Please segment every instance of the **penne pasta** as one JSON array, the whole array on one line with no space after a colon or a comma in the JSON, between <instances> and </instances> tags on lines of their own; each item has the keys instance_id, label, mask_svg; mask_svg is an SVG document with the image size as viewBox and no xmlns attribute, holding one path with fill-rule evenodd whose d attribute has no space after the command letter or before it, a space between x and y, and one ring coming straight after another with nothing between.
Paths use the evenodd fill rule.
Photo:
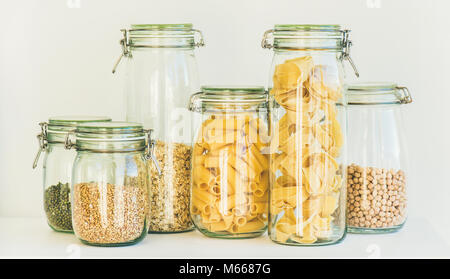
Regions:
<instances>
[{"instance_id":1,"label":"penne pasta","mask_svg":"<svg viewBox=\"0 0 450 279\"><path fill-rule=\"evenodd\" d=\"M246 223L246 224L242 226L238 226L237 229L236 233L245 233L252 232L260 230L264 230L266 226L265 222L260 221L262 220L256 219L254 220Z\"/></svg>"},{"instance_id":2,"label":"penne pasta","mask_svg":"<svg viewBox=\"0 0 450 279\"><path fill-rule=\"evenodd\" d=\"M250 205L250 212L253 214L261 214L267 212L267 208L268 204L266 203L253 203L251 204Z\"/></svg>"},{"instance_id":3,"label":"penne pasta","mask_svg":"<svg viewBox=\"0 0 450 279\"><path fill-rule=\"evenodd\" d=\"M191 213L196 224L201 230L205 229L218 234L243 234L255 232L259 233L266 227L268 214L269 162L268 155L262 154L261 149L268 145L268 141L263 142L259 135L268 136L267 126L260 120L248 114L240 115L214 115L205 121L196 143L196 151L193 155L193 180Z\"/></svg>"}]
</instances>

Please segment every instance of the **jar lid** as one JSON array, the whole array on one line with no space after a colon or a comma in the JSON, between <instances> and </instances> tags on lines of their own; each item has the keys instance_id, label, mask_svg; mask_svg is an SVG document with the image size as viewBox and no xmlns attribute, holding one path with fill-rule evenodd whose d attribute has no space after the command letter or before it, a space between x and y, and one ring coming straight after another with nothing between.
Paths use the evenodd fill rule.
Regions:
<instances>
[{"instance_id":1,"label":"jar lid","mask_svg":"<svg viewBox=\"0 0 450 279\"><path fill-rule=\"evenodd\" d=\"M131 122L114 121L110 122L92 122L78 125L76 129L76 133L102 134L127 134L138 133L143 131L143 126L139 123Z\"/></svg>"},{"instance_id":2,"label":"jar lid","mask_svg":"<svg viewBox=\"0 0 450 279\"><path fill-rule=\"evenodd\" d=\"M49 143L64 143L65 135L69 132L74 130L78 125L87 123L98 122L106 122L111 121L111 117L101 116L93 116L73 115L71 116L60 116L50 117L46 126L48 135L47 134L48 139L47 139Z\"/></svg>"},{"instance_id":3,"label":"jar lid","mask_svg":"<svg viewBox=\"0 0 450 279\"><path fill-rule=\"evenodd\" d=\"M275 28L265 31L261 44L262 48L274 49L276 51L296 51L300 50L317 51L323 51L341 53L341 57L350 63L357 77L359 77L359 73L354 62L353 61L350 56L350 50L352 42L349 38L350 29L342 29L340 25L336 24L319 25L311 24L278 24L273 27Z\"/></svg>"},{"instance_id":4,"label":"jar lid","mask_svg":"<svg viewBox=\"0 0 450 279\"><path fill-rule=\"evenodd\" d=\"M124 47L132 49L141 48L190 48L203 46L204 42L202 34L199 30L194 29L192 23L185 23L183 24L132 24L129 30L121 30L124 34L124 39L120 42ZM199 33L199 41L195 43L195 35Z\"/></svg>"},{"instance_id":5,"label":"jar lid","mask_svg":"<svg viewBox=\"0 0 450 279\"><path fill-rule=\"evenodd\" d=\"M342 51L349 46L348 36L349 30L343 30L340 25L336 25L332 24L328 25L300 24L276 24L273 29L266 31L262 43L262 48L273 48L276 50L300 50L313 49ZM270 34L273 36L273 45L268 42Z\"/></svg>"},{"instance_id":6,"label":"jar lid","mask_svg":"<svg viewBox=\"0 0 450 279\"><path fill-rule=\"evenodd\" d=\"M337 24L327 24L323 25L309 24L276 24L274 27L274 31L275 31L274 35L280 35L284 34L278 32L285 32L289 31L294 32L300 31L301 32L336 32L336 34L340 35L342 31L341 29L341 25Z\"/></svg>"},{"instance_id":7,"label":"jar lid","mask_svg":"<svg viewBox=\"0 0 450 279\"><path fill-rule=\"evenodd\" d=\"M101 122L81 124L76 127L75 134L75 145L70 138L66 143L67 146L74 146L78 151L83 150L99 152L115 152L136 151L143 150L147 147L145 143L148 136L148 131L143 128L142 124L131 122L114 121L112 122Z\"/></svg>"},{"instance_id":8,"label":"jar lid","mask_svg":"<svg viewBox=\"0 0 450 279\"><path fill-rule=\"evenodd\" d=\"M201 86L202 91L191 96L189 109L192 111L201 112L212 110L212 111L223 110L232 110L234 111L243 110L247 111L256 110L267 107L268 103L268 94L263 86Z\"/></svg>"},{"instance_id":9,"label":"jar lid","mask_svg":"<svg viewBox=\"0 0 450 279\"><path fill-rule=\"evenodd\" d=\"M50 126L63 127L75 127L79 124L81 123L92 122L104 122L111 121L111 117L101 116L94 116L73 115L69 116L58 116L50 117L48 121L48 125Z\"/></svg>"},{"instance_id":10,"label":"jar lid","mask_svg":"<svg viewBox=\"0 0 450 279\"><path fill-rule=\"evenodd\" d=\"M75 131L77 142L82 141L119 141L136 140L140 140L145 139L145 131L142 124L133 122L111 121L113 122L92 122L78 125Z\"/></svg>"},{"instance_id":11,"label":"jar lid","mask_svg":"<svg viewBox=\"0 0 450 279\"><path fill-rule=\"evenodd\" d=\"M192 49L195 47L201 47L205 45L203 35L200 30L194 29L192 23L186 23L182 24L132 24L129 29L121 29L124 37L119 41L123 52L113 67L112 73L115 73L120 62L123 57L132 57L132 50L157 48L166 49ZM198 35L196 40L196 34Z\"/></svg>"},{"instance_id":12,"label":"jar lid","mask_svg":"<svg viewBox=\"0 0 450 279\"><path fill-rule=\"evenodd\" d=\"M192 31L193 27L193 24L189 23L185 23L181 24L132 24L130 29L134 32L138 32L155 31L159 30L160 31Z\"/></svg>"},{"instance_id":13,"label":"jar lid","mask_svg":"<svg viewBox=\"0 0 450 279\"><path fill-rule=\"evenodd\" d=\"M387 82L366 82L364 83L357 83L351 84L347 86L347 95L348 105L382 105L405 104L411 103L412 99L409 90L405 87L399 86L395 83Z\"/></svg>"}]
</instances>

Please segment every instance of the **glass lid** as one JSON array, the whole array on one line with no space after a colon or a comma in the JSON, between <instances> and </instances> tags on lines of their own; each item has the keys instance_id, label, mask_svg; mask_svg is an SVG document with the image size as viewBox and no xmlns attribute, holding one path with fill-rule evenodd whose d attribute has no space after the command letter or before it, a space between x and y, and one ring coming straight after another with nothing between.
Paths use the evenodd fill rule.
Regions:
<instances>
[{"instance_id":1,"label":"glass lid","mask_svg":"<svg viewBox=\"0 0 450 279\"><path fill-rule=\"evenodd\" d=\"M194 29L192 23L182 23L180 24L132 24L129 29L122 29L124 37L121 41L121 44L124 49L124 55L128 54L128 48L133 49L158 48L191 48L204 46L203 34L198 30Z\"/></svg>"},{"instance_id":2,"label":"glass lid","mask_svg":"<svg viewBox=\"0 0 450 279\"><path fill-rule=\"evenodd\" d=\"M395 83L389 82L363 82L351 84L347 86L347 99L349 105L375 105L404 104L411 103L412 99L409 90L405 87L399 86Z\"/></svg>"},{"instance_id":3,"label":"glass lid","mask_svg":"<svg viewBox=\"0 0 450 279\"><path fill-rule=\"evenodd\" d=\"M278 40L281 39L308 38L311 39L343 39L343 31L340 25L325 25L303 24L278 24L274 26L273 33L274 39ZM283 42L282 40L277 43Z\"/></svg>"},{"instance_id":4,"label":"glass lid","mask_svg":"<svg viewBox=\"0 0 450 279\"><path fill-rule=\"evenodd\" d=\"M190 110L195 111L203 111L206 109L243 108L248 108L256 106L265 106L268 99L268 94L263 86L202 86L202 91L191 96L190 106Z\"/></svg>"},{"instance_id":5,"label":"glass lid","mask_svg":"<svg viewBox=\"0 0 450 279\"><path fill-rule=\"evenodd\" d=\"M111 121L113 122L92 122L78 125L76 129L76 133L108 134L125 134L140 133L144 131L142 124L133 122Z\"/></svg>"},{"instance_id":6,"label":"glass lid","mask_svg":"<svg viewBox=\"0 0 450 279\"><path fill-rule=\"evenodd\" d=\"M151 31L157 30L178 31L192 31L193 27L194 26L190 23L186 23L182 24L132 24L131 26L131 30L136 31Z\"/></svg>"},{"instance_id":7,"label":"glass lid","mask_svg":"<svg viewBox=\"0 0 450 279\"><path fill-rule=\"evenodd\" d=\"M278 31L313 31L318 32L316 31L328 32L337 31L338 33L341 29L341 26L337 24L324 25L308 24L276 24L274 30L275 28L275 32Z\"/></svg>"},{"instance_id":8,"label":"glass lid","mask_svg":"<svg viewBox=\"0 0 450 279\"><path fill-rule=\"evenodd\" d=\"M143 39L148 38L156 37L161 38L169 38L173 37L178 38L193 38L195 33L193 27L192 23L187 23L185 24L132 24L129 30L130 40L130 44L135 44L139 42L144 42Z\"/></svg>"},{"instance_id":9,"label":"glass lid","mask_svg":"<svg viewBox=\"0 0 450 279\"><path fill-rule=\"evenodd\" d=\"M111 117L101 116L91 116L74 115L70 116L60 116L50 117L47 124L46 129L48 133L48 142L58 142L60 143L64 141L64 136L69 132L74 130L77 126L81 124L101 122L107 122L111 121Z\"/></svg>"},{"instance_id":10,"label":"glass lid","mask_svg":"<svg viewBox=\"0 0 450 279\"><path fill-rule=\"evenodd\" d=\"M149 130L144 130L142 124L131 122L114 121L112 122L104 122L88 123L77 126L74 138L69 140L66 144L69 146L75 146L78 151L110 152L117 152L140 151L144 150L147 147L146 140L149 136Z\"/></svg>"},{"instance_id":11,"label":"glass lid","mask_svg":"<svg viewBox=\"0 0 450 279\"><path fill-rule=\"evenodd\" d=\"M82 123L93 122L98 122L111 121L111 118L104 116L86 116L78 115L80 116L73 115L71 116L62 116L50 117L48 122L49 126L59 126L74 127Z\"/></svg>"},{"instance_id":12,"label":"glass lid","mask_svg":"<svg viewBox=\"0 0 450 279\"><path fill-rule=\"evenodd\" d=\"M319 25L313 24L276 24L273 29L267 30L264 34L262 42L262 48L273 48L280 51L291 50L317 50L340 51L349 51L345 49L350 46L349 45L348 35L351 30L344 30L340 25L336 24ZM273 43L269 42L273 39Z\"/></svg>"}]
</instances>

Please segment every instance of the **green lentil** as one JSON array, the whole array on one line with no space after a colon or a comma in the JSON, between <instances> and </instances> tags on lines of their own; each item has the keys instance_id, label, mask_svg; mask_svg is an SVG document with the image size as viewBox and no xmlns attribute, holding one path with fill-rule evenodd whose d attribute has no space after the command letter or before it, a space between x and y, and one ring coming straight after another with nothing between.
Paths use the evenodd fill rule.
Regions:
<instances>
[{"instance_id":1,"label":"green lentil","mask_svg":"<svg viewBox=\"0 0 450 279\"><path fill-rule=\"evenodd\" d=\"M49 187L45 190L44 199L44 207L49 225L54 229L58 231L73 231L72 224L71 206L70 197L70 188L68 183L58 183L57 185L53 185Z\"/></svg>"}]
</instances>

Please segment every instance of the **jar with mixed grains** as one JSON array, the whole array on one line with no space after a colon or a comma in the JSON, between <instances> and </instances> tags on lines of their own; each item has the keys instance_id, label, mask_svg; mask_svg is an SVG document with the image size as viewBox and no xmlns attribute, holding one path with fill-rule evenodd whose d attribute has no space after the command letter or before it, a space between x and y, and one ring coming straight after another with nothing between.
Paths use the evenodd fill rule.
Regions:
<instances>
[{"instance_id":1,"label":"jar with mixed grains","mask_svg":"<svg viewBox=\"0 0 450 279\"><path fill-rule=\"evenodd\" d=\"M141 124L122 122L105 122L79 125L75 132L76 144L72 143L72 134L66 138L66 148L76 147L77 155L73 166L72 189L73 228L76 236L85 244L100 246L119 246L135 244L144 238L147 234L149 219L149 181L147 165L147 159L151 158L156 163L152 150L154 142L150 138L150 132L143 129Z\"/></svg>"},{"instance_id":2,"label":"jar with mixed grains","mask_svg":"<svg viewBox=\"0 0 450 279\"><path fill-rule=\"evenodd\" d=\"M158 175L155 168L148 166L152 182L149 232L160 233L167 233L189 231L194 228L189 214L191 139L190 114L187 109L190 95L199 91L199 78L194 50L204 45L203 37L200 31L193 28L193 24L134 24L128 29L122 30L124 36L121 42L123 52L121 56L126 64L126 113L127 121L143 123L144 128L155 130L154 136L156 140L155 151L156 158L161 166L162 176Z\"/></svg>"},{"instance_id":3,"label":"jar with mixed grains","mask_svg":"<svg viewBox=\"0 0 450 279\"><path fill-rule=\"evenodd\" d=\"M347 221L348 231L354 233L378 233L393 232L399 230L405 222L407 215L407 189L406 185L407 163L407 152L406 143L403 132L403 121L402 116L404 105L413 102L407 88L388 83L359 83L348 86L347 94L348 98L348 152L349 164L347 170Z\"/></svg>"}]
</instances>

